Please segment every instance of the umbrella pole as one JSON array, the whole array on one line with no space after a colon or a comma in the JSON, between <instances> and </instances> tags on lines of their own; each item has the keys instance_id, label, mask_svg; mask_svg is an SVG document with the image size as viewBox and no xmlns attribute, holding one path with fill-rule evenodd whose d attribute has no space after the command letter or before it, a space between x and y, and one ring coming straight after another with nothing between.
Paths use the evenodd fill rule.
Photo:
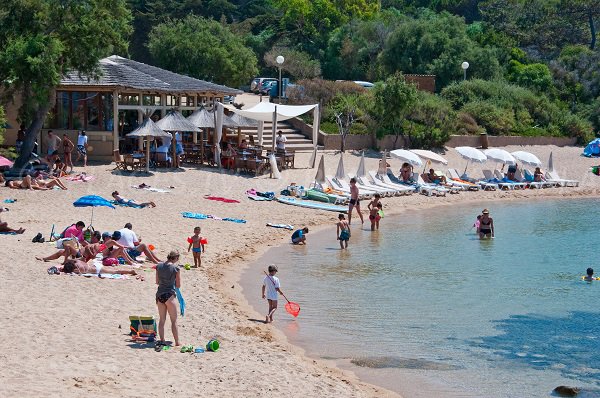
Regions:
<instances>
[{"instance_id":1,"label":"umbrella pole","mask_svg":"<svg viewBox=\"0 0 600 398\"><path fill-rule=\"evenodd\" d=\"M93 223L94 207L95 206L92 206L92 210L91 219L89 227L92 227Z\"/></svg>"},{"instance_id":2,"label":"umbrella pole","mask_svg":"<svg viewBox=\"0 0 600 398\"><path fill-rule=\"evenodd\" d=\"M145 169L146 173L149 173L149 169L150 153L150 137L147 138L146 153L146 164Z\"/></svg>"},{"instance_id":3,"label":"umbrella pole","mask_svg":"<svg viewBox=\"0 0 600 398\"><path fill-rule=\"evenodd\" d=\"M464 172L463 171L463 175L466 175L467 168L468 168L469 161L467 158L467 161Z\"/></svg>"}]
</instances>

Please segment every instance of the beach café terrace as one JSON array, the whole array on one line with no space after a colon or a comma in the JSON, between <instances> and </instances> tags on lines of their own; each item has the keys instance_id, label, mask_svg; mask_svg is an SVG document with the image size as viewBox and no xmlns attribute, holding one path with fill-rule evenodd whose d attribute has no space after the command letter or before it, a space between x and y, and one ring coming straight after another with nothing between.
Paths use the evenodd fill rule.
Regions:
<instances>
[{"instance_id":1,"label":"beach caf\u00e9 terrace","mask_svg":"<svg viewBox=\"0 0 600 398\"><path fill-rule=\"evenodd\" d=\"M118 150L122 153L127 153L137 150L142 150L143 140L125 136L142 123L145 114L150 114L152 119L156 121L165 116L168 110L176 108L186 117L200 107L212 107L214 101L223 102L223 96L241 94L239 90L178 74L156 67L114 55L100 60L101 76L97 79L89 78L73 71L63 78L57 90L56 103L47 118L38 140L41 145L39 151L45 154L47 131L52 129L60 138L64 132L76 143L78 130L85 130L88 136L88 144L94 148L89 154L91 160L109 161L113 159L113 151ZM17 106L9 104L6 110L10 128L6 130L4 144L14 145L19 124L16 120ZM118 115L117 123L114 122L114 115ZM196 139L195 135L189 135L189 139Z\"/></svg>"}]
</instances>

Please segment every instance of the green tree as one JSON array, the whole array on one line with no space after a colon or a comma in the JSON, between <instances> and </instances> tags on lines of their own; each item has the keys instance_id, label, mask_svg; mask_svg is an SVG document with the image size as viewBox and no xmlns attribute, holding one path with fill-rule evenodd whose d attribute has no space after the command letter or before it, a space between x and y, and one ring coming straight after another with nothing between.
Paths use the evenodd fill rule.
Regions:
<instances>
[{"instance_id":1,"label":"green tree","mask_svg":"<svg viewBox=\"0 0 600 398\"><path fill-rule=\"evenodd\" d=\"M275 59L280 55L284 57L285 61L281 67L282 71L287 71L294 79L309 79L319 77L321 74L321 69L319 61L311 58L311 57L308 53L287 48L282 48L276 47L268 51L264 56L264 60L266 65L274 69L280 68Z\"/></svg>"},{"instance_id":2,"label":"green tree","mask_svg":"<svg viewBox=\"0 0 600 398\"><path fill-rule=\"evenodd\" d=\"M415 85L406 82L404 76L400 73L396 73L387 79L382 83L376 85L372 90L372 101L369 110L371 119L377 121L378 127L375 133L380 137L391 133L395 135L395 141L394 146L397 146L397 142L400 136L404 136L405 132L403 128L406 119L410 111L417 101L417 90Z\"/></svg>"},{"instance_id":3,"label":"green tree","mask_svg":"<svg viewBox=\"0 0 600 398\"><path fill-rule=\"evenodd\" d=\"M343 154L345 151L345 145L347 136L350 134L353 124L361 119L362 113L361 100L359 95L355 94L340 94L335 97L330 105L334 120L338 128L339 133L341 136L341 145L340 150Z\"/></svg>"},{"instance_id":4,"label":"green tree","mask_svg":"<svg viewBox=\"0 0 600 398\"><path fill-rule=\"evenodd\" d=\"M182 20L173 20L156 26L150 33L148 47L152 56L160 66L169 70L198 78L232 86L238 86L249 81L257 72L257 60L255 54L244 45L243 38L232 33L229 28L216 21L190 15Z\"/></svg>"},{"instance_id":5,"label":"green tree","mask_svg":"<svg viewBox=\"0 0 600 398\"><path fill-rule=\"evenodd\" d=\"M22 103L19 112L20 121L28 125L23 147L14 167L19 168L24 166L30 158L35 138L41 128L50 109L55 100L56 90L62 77L70 70L76 70L85 75L93 76L99 73L98 60L112 53L125 51L126 47L125 37L130 33L130 13L126 6L125 0L5 0L0 11L0 80L4 86L4 92L9 98L17 93L21 93Z\"/></svg>"},{"instance_id":6,"label":"green tree","mask_svg":"<svg viewBox=\"0 0 600 398\"><path fill-rule=\"evenodd\" d=\"M500 75L501 69L496 56L496 49L487 46L483 47L468 37L465 20L447 13L435 14L426 11L420 18L408 21L400 25L389 37L379 57L382 73L390 75L397 71L413 74L436 74L436 84L438 88L444 87L451 82L462 78L461 62L468 61L471 65L468 71L469 77L491 79Z\"/></svg>"}]
</instances>

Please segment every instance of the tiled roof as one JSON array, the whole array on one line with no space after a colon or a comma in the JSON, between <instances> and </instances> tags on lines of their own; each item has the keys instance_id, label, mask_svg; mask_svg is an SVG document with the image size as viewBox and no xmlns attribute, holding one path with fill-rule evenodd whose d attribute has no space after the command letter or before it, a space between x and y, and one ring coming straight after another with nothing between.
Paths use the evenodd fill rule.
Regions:
<instances>
[{"instance_id":1,"label":"tiled roof","mask_svg":"<svg viewBox=\"0 0 600 398\"><path fill-rule=\"evenodd\" d=\"M79 75L77 71L70 72L61 81L61 86L71 87L84 86L120 87L138 90L152 90L164 92L210 92L235 95L241 93L241 91L221 85L204 81L124 58L114 55L100 60L101 75L99 79L94 79Z\"/></svg>"}]
</instances>

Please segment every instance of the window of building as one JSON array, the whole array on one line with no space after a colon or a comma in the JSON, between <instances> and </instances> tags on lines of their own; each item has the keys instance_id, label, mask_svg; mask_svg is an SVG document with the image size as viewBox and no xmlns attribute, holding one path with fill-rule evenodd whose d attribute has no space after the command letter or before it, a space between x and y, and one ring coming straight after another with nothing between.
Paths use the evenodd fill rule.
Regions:
<instances>
[{"instance_id":1,"label":"window of building","mask_svg":"<svg viewBox=\"0 0 600 398\"><path fill-rule=\"evenodd\" d=\"M119 105L139 105L140 98L138 94L119 94L119 96L118 101Z\"/></svg>"},{"instance_id":2,"label":"window of building","mask_svg":"<svg viewBox=\"0 0 600 398\"><path fill-rule=\"evenodd\" d=\"M167 95L166 98L166 106L172 107L179 106L179 98L176 96L171 95Z\"/></svg>"},{"instance_id":3,"label":"window of building","mask_svg":"<svg viewBox=\"0 0 600 398\"><path fill-rule=\"evenodd\" d=\"M160 95L143 95L142 100L142 105L147 106L160 106L161 104L161 99Z\"/></svg>"}]
</instances>

